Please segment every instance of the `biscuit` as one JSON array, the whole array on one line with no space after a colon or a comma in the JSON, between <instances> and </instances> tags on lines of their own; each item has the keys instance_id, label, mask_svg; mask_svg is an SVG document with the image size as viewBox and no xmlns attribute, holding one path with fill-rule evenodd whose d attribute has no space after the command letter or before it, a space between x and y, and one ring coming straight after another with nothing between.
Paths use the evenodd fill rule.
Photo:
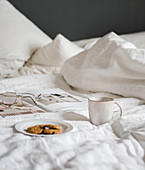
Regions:
<instances>
[{"instance_id":1,"label":"biscuit","mask_svg":"<svg viewBox=\"0 0 145 170\"><path fill-rule=\"evenodd\" d=\"M37 125L30 127L28 127L26 131L29 133L36 134L61 134L62 133L61 129L62 131L62 127L58 125L47 124L45 125Z\"/></svg>"},{"instance_id":2,"label":"biscuit","mask_svg":"<svg viewBox=\"0 0 145 170\"><path fill-rule=\"evenodd\" d=\"M29 133L37 134L41 134L43 131L43 127L39 126L40 125L37 125L27 128L26 132L27 131Z\"/></svg>"},{"instance_id":3,"label":"biscuit","mask_svg":"<svg viewBox=\"0 0 145 170\"><path fill-rule=\"evenodd\" d=\"M62 128L62 127L58 125L54 125L48 124L43 126L50 128L51 129L57 129L61 130Z\"/></svg>"},{"instance_id":4,"label":"biscuit","mask_svg":"<svg viewBox=\"0 0 145 170\"><path fill-rule=\"evenodd\" d=\"M48 128L44 129L43 133L44 131L44 134L52 134L50 135L55 134L61 134L62 133L61 130L55 129L46 129Z\"/></svg>"}]
</instances>

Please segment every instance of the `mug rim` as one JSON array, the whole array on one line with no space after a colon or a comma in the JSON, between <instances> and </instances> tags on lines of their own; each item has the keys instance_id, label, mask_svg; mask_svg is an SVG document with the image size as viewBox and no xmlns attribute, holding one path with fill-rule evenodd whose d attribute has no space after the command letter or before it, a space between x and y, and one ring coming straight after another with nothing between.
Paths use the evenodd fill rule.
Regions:
<instances>
[{"instance_id":1,"label":"mug rim","mask_svg":"<svg viewBox=\"0 0 145 170\"><path fill-rule=\"evenodd\" d=\"M98 102L102 103L107 102L108 103L109 102L113 102L114 100L114 99L110 97L90 97L89 96L88 101L93 102L97 102L98 104ZM95 100L91 99L94 98L99 99L100 98L100 100L99 100L98 101L94 99ZM105 101L106 100L101 100L102 99L109 99Z\"/></svg>"}]
</instances>

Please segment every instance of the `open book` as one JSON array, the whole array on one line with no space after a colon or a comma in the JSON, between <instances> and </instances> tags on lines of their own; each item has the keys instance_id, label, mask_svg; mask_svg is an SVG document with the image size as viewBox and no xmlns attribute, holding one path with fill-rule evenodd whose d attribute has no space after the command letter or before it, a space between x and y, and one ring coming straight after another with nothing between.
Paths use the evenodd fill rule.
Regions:
<instances>
[{"instance_id":1,"label":"open book","mask_svg":"<svg viewBox=\"0 0 145 170\"><path fill-rule=\"evenodd\" d=\"M34 91L32 92L36 97L37 95L36 100L37 106L45 110L46 111L50 112L51 111L55 112L62 111L72 111L78 109L84 109L85 106L86 108L86 100L83 98L70 94L67 92L57 88L53 88L55 89L45 89L37 91Z\"/></svg>"},{"instance_id":2,"label":"open book","mask_svg":"<svg viewBox=\"0 0 145 170\"><path fill-rule=\"evenodd\" d=\"M0 115L4 117L6 116L10 116L26 114L42 113L51 112L67 111L71 111L83 109L87 106L86 104L86 100L80 97L73 95L70 94L60 89L57 88L53 89L44 89L37 91L29 91L29 93L34 94L36 97L36 105L32 105L30 100L26 98L24 102L27 103L27 107L20 107L13 105L9 107L2 104L0 104Z\"/></svg>"}]
</instances>

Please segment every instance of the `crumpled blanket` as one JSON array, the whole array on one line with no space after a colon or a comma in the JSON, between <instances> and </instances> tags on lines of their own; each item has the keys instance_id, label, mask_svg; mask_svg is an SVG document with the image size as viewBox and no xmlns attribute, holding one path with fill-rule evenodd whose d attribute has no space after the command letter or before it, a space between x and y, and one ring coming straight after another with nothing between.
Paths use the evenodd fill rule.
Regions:
<instances>
[{"instance_id":1,"label":"crumpled blanket","mask_svg":"<svg viewBox=\"0 0 145 170\"><path fill-rule=\"evenodd\" d=\"M111 32L98 40L95 45L91 48L67 60L62 68L61 73L68 84L75 88L80 89L85 91L98 92L108 92L120 95L127 97L137 97L145 100L145 96L143 92L145 89L145 49L140 49L136 47L131 43L124 40L117 35L115 33Z\"/></svg>"}]
</instances>

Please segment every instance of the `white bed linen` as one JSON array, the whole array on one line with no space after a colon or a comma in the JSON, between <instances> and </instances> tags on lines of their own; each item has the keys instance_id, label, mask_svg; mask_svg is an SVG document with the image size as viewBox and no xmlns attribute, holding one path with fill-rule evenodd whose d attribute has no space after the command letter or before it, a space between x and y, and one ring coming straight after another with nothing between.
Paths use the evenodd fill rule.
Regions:
<instances>
[{"instance_id":1,"label":"white bed linen","mask_svg":"<svg viewBox=\"0 0 145 170\"><path fill-rule=\"evenodd\" d=\"M128 34L124 34L120 35L120 37L127 41L128 41L134 44L136 47L141 48L145 48L145 31L143 31L141 32L132 33ZM86 39L75 41L76 44L81 47L87 50L91 48L101 37L95 37L97 38L92 38Z\"/></svg>"},{"instance_id":2,"label":"white bed linen","mask_svg":"<svg viewBox=\"0 0 145 170\"><path fill-rule=\"evenodd\" d=\"M54 40L50 43L49 43L45 46L36 51L32 57L30 61L32 64L36 64L51 67L49 66L58 67L62 67L62 66L66 60L75 55L83 51L85 49L81 48L74 43L70 41L62 35L60 34L58 34Z\"/></svg>"},{"instance_id":3,"label":"white bed linen","mask_svg":"<svg viewBox=\"0 0 145 170\"><path fill-rule=\"evenodd\" d=\"M127 97L137 97L143 99L145 99L143 92L145 89L145 49L138 48L133 44L121 38L113 32L111 32L98 40L96 44L90 49L80 53L78 55L74 56L66 61L63 66L61 72L63 76L67 83L76 88L81 89L88 91L95 92L101 91L113 93L121 95Z\"/></svg>"},{"instance_id":4,"label":"white bed linen","mask_svg":"<svg viewBox=\"0 0 145 170\"><path fill-rule=\"evenodd\" d=\"M0 0L0 78L8 77L12 77L18 69L20 69L24 64L31 56L37 49L47 44L52 41L50 37L48 36L43 32L34 24L27 18L21 13L12 5L6 0Z\"/></svg>"},{"instance_id":5,"label":"white bed linen","mask_svg":"<svg viewBox=\"0 0 145 170\"><path fill-rule=\"evenodd\" d=\"M14 77L22 75L39 74L45 74L50 73L55 74L60 72L61 68L62 67L56 67L51 66L39 65L32 63L26 63L25 65L12 75ZM141 48L145 48L145 32L137 32L139 33L127 34L121 35L120 37L134 44L136 47ZM90 49L100 38L90 38L92 39L86 39L73 42L82 48L86 50Z\"/></svg>"},{"instance_id":6,"label":"white bed linen","mask_svg":"<svg viewBox=\"0 0 145 170\"><path fill-rule=\"evenodd\" d=\"M83 97L103 95L115 97L117 101L121 106L123 110L123 116L117 119L119 112L117 107L113 108L116 116L113 121L97 127L92 125L88 120L88 113L87 109L81 110L76 109L74 112L63 112L63 111L55 113L49 112L50 113L7 117L4 118L0 117L0 169L5 170L9 169L14 170L24 169L31 170L37 170L41 169L46 170L50 169L61 170L67 169L76 170L76 169L83 170L85 169L90 170L94 170L98 169L105 170L145 170L145 165L144 163L145 159L144 155L145 149L145 101L134 98L123 98L107 93L106 94L96 93L92 94L72 91L69 87L59 75L33 75L29 76L24 76L16 78L6 79L0 81L0 91L10 91L14 90L21 91L46 88L54 88L58 87ZM58 120L65 120L74 125L74 129L71 133L64 135L49 137L32 137L24 135L15 131L14 126L17 123L23 120L28 120L34 118L46 118Z\"/></svg>"}]
</instances>

